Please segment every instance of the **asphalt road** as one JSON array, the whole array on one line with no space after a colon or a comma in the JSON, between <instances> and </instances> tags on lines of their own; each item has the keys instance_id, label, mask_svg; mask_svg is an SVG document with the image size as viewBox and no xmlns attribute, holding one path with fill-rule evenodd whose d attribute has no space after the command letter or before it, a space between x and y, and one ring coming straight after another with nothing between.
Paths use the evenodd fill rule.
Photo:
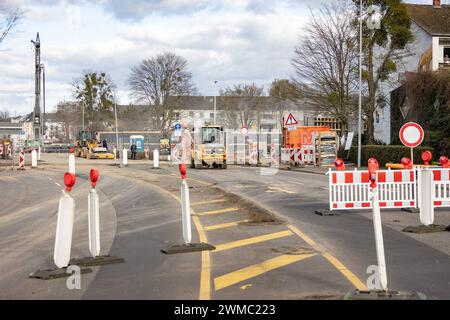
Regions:
<instances>
[{"instance_id":1,"label":"asphalt road","mask_svg":"<svg viewBox=\"0 0 450 320\"><path fill-rule=\"evenodd\" d=\"M298 227L314 240L329 251L360 279L365 283L369 275L366 272L369 265L376 265L376 256L373 227L370 211L342 211L336 216L322 216L314 214L314 210L327 208L328 198L328 178L323 175L279 170L275 175L261 175L261 168L236 167L230 166L230 170L189 170L190 177L219 184L227 190L243 195L266 207L290 223ZM401 232L400 223L416 225L420 224L418 215L394 210L383 210L382 215L389 288L393 290L414 290L422 292L431 298L450 299L450 257L448 253L450 240L450 233L412 235ZM436 211L436 223L450 224L450 209Z\"/></svg>"},{"instance_id":2,"label":"asphalt road","mask_svg":"<svg viewBox=\"0 0 450 320\"><path fill-rule=\"evenodd\" d=\"M76 201L76 217L71 257L89 256L87 237L87 195L90 188L87 175L92 164L100 169L101 177L97 188L100 198L102 254L113 254L125 258L125 263L92 268L94 273L82 275L82 290L68 290L64 279L46 281L27 278L29 272L53 267L53 247L58 199L61 195L65 158L54 161L50 159L39 169L22 172L0 171L0 192L2 199L0 214L0 299L297 299L338 299L355 287L365 288L368 266L377 264L370 211L341 212L338 216L325 217L314 214L314 210L326 208L328 199L327 178L322 175L296 172L280 171L273 175L262 175L259 168L229 166L227 170L188 170L191 204L193 242L208 242L217 248L213 251L165 255L159 249L182 242L179 190L180 181L176 166L164 164L161 170L152 170L149 163L132 160L127 168L114 167L110 162L77 160L77 184L72 193ZM449 233L426 235L412 235L401 232L402 226L419 223L418 215L392 210L382 212L389 288L396 290L417 290L432 298L450 299ZM450 209L436 212L436 222L450 224Z\"/></svg>"}]
</instances>

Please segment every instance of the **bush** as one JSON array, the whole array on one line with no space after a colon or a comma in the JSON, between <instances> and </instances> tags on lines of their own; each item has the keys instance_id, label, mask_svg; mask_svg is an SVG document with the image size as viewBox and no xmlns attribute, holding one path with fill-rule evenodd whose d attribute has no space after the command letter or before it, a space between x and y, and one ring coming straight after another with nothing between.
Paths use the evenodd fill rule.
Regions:
<instances>
[{"instance_id":1,"label":"bush","mask_svg":"<svg viewBox=\"0 0 450 320\"><path fill-rule=\"evenodd\" d=\"M401 159L404 157L410 157L410 148L404 146L396 145L388 145L384 146L374 145L363 145L361 149L361 166L367 166L368 159L372 157L376 158L381 167L390 162L395 163L401 163ZM440 155L434 155L433 148L425 147L418 147L414 149L414 163L418 164L422 164L421 155L422 151L431 151L433 154L433 160L436 161L439 159ZM358 150L357 146L352 146L350 151L350 155L349 160L357 164L357 154Z\"/></svg>"}]
</instances>

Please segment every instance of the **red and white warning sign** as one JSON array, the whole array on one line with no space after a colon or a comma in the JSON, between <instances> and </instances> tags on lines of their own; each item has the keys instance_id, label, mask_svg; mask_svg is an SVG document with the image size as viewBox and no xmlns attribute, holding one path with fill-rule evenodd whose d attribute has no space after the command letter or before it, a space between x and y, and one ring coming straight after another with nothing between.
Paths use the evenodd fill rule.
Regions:
<instances>
[{"instance_id":1,"label":"red and white warning sign","mask_svg":"<svg viewBox=\"0 0 450 320\"><path fill-rule=\"evenodd\" d=\"M293 113L289 113L288 117L287 117L285 122L285 126L293 126L298 125L298 122L297 121L292 114Z\"/></svg>"},{"instance_id":2,"label":"red and white warning sign","mask_svg":"<svg viewBox=\"0 0 450 320\"><path fill-rule=\"evenodd\" d=\"M424 131L422 127L418 124L413 122L409 122L402 126L399 135L401 142L406 146L412 148L419 146L423 141L424 137Z\"/></svg>"},{"instance_id":3,"label":"red and white warning sign","mask_svg":"<svg viewBox=\"0 0 450 320\"><path fill-rule=\"evenodd\" d=\"M20 151L19 154L19 167L20 169L24 169L25 165L25 155L23 151Z\"/></svg>"}]
</instances>

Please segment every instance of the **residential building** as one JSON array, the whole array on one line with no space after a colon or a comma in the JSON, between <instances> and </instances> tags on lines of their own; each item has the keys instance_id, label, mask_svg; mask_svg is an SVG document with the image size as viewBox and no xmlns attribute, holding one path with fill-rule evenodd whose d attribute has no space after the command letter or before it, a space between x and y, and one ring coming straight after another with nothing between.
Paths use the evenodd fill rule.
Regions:
<instances>
[{"instance_id":1,"label":"residential building","mask_svg":"<svg viewBox=\"0 0 450 320\"><path fill-rule=\"evenodd\" d=\"M392 75L390 81L383 83L380 87L380 95L385 97L385 100L379 103L374 115L375 139L380 140L386 143L390 143L398 134L397 128L399 120L392 118L392 114L397 114L399 110L391 109L400 107L392 104L391 92L400 88L406 82L408 72L431 71L438 71L443 69L450 68L450 5L442 4L440 0L429 0L430 4L406 4L409 13L412 21L411 30L414 36L414 41L409 45L404 58L397 66L398 72ZM407 121L408 111L402 110L403 117L403 122ZM395 123L394 127L390 123Z\"/></svg>"}]
</instances>

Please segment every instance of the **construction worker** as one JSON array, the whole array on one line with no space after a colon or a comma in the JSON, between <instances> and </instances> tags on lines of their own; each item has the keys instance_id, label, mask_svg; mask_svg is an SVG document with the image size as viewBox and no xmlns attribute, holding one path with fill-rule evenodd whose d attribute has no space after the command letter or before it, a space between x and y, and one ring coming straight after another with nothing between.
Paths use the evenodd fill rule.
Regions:
<instances>
[{"instance_id":1,"label":"construction worker","mask_svg":"<svg viewBox=\"0 0 450 320\"><path fill-rule=\"evenodd\" d=\"M133 142L130 149L131 151L131 158L132 160L136 160L136 150L137 148L135 142Z\"/></svg>"}]
</instances>

